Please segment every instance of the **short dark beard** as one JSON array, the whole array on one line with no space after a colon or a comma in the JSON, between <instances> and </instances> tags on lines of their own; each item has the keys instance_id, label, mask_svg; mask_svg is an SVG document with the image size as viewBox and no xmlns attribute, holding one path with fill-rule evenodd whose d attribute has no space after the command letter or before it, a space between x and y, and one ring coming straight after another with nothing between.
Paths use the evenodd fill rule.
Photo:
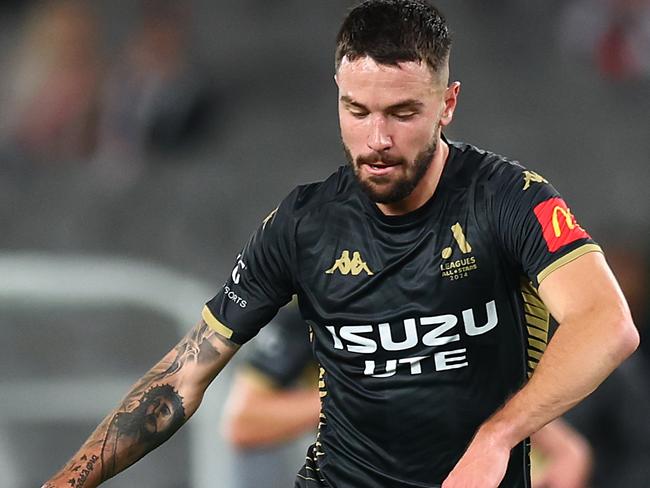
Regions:
<instances>
[{"instance_id":1,"label":"short dark beard","mask_svg":"<svg viewBox=\"0 0 650 488\"><path fill-rule=\"evenodd\" d=\"M364 192L373 202L383 204L393 204L401 201L408 197L414 190L427 172L430 167L437 148L437 138L434 137L433 141L419 153L416 156L411 169L413 173L396 181L389 187L387 191L379 191L378 186L384 183L388 183L389 179L378 176L373 178L374 182L369 180L363 181L359 175L359 167L370 159L373 161L381 160L390 164L397 163L405 167L407 162L402 158L395 160L389 160L384 157L357 157L356 164L347 146L343 142L343 146L346 157L355 174L357 181Z\"/></svg>"}]
</instances>

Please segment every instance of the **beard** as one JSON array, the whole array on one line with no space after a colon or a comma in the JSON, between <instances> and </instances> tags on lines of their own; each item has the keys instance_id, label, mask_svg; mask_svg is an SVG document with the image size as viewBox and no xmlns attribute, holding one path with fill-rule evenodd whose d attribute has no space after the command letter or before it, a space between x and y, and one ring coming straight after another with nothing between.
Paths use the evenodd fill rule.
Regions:
<instances>
[{"instance_id":1,"label":"beard","mask_svg":"<svg viewBox=\"0 0 650 488\"><path fill-rule=\"evenodd\" d=\"M427 172L430 167L437 148L437 139L435 136L430 144L417 154L412 162L408 162L404 157L393 157L375 152L368 155L361 155L354 159L348 147L343 143L344 151L347 159L355 174L357 181L364 192L373 202L383 204L393 204L401 201L408 197L414 190ZM401 175L388 175L384 176L372 175L365 178L361 176L360 167L365 164L370 164L381 161L388 165L399 165L402 169Z\"/></svg>"}]
</instances>

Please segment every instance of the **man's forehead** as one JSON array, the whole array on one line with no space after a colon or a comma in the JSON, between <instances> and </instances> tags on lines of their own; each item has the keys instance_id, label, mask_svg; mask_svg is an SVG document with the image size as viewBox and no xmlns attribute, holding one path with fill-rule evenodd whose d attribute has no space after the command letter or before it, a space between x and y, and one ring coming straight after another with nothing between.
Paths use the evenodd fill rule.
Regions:
<instances>
[{"instance_id":1,"label":"man's forehead","mask_svg":"<svg viewBox=\"0 0 650 488\"><path fill-rule=\"evenodd\" d=\"M427 64L422 61L401 61L394 64L384 64L377 61L369 56L365 56L351 59L347 56L343 57L339 66L337 74L344 72L359 74L377 75L379 73L402 73L406 75L417 76L431 79L435 76Z\"/></svg>"},{"instance_id":2,"label":"man's forehead","mask_svg":"<svg viewBox=\"0 0 650 488\"><path fill-rule=\"evenodd\" d=\"M371 92L380 95L391 97L390 92L396 92L392 95L400 94L400 98L415 98L426 97L445 88L438 76L434 75L428 65L424 62L412 61L401 62L395 65L382 64L367 56L352 60L344 58L335 77L339 86L340 94L352 99L363 98Z\"/></svg>"}]
</instances>

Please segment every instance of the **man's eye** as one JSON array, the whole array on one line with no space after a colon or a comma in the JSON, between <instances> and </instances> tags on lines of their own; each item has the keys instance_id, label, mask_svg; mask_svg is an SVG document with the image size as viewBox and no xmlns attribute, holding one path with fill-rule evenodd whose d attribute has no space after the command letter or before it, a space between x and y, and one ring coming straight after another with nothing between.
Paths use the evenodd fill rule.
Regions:
<instances>
[{"instance_id":1,"label":"man's eye","mask_svg":"<svg viewBox=\"0 0 650 488\"><path fill-rule=\"evenodd\" d=\"M350 110L349 112L353 117L361 119L367 116L367 112Z\"/></svg>"},{"instance_id":2,"label":"man's eye","mask_svg":"<svg viewBox=\"0 0 650 488\"><path fill-rule=\"evenodd\" d=\"M397 113L392 114L396 119L404 121L413 118L416 114L416 112L401 112Z\"/></svg>"}]
</instances>

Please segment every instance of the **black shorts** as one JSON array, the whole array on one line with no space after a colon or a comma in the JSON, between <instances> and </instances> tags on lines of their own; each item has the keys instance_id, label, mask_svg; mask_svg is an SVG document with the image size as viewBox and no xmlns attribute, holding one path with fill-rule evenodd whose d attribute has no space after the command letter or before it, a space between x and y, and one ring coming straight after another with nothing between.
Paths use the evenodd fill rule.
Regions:
<instances>
[{"instance_id":1,"label":"black shorts","mask_svg":"<svg viewBox=\"0 0 650 488\"><path fill-rule=\"evenodd\" d=\"M294 488L329 488L330 486L325 480L320 472L316 459L316 453L315 446L311 445L308 449L305 463L298 473L295 480Z\"/></svg>"}]
</instances>

